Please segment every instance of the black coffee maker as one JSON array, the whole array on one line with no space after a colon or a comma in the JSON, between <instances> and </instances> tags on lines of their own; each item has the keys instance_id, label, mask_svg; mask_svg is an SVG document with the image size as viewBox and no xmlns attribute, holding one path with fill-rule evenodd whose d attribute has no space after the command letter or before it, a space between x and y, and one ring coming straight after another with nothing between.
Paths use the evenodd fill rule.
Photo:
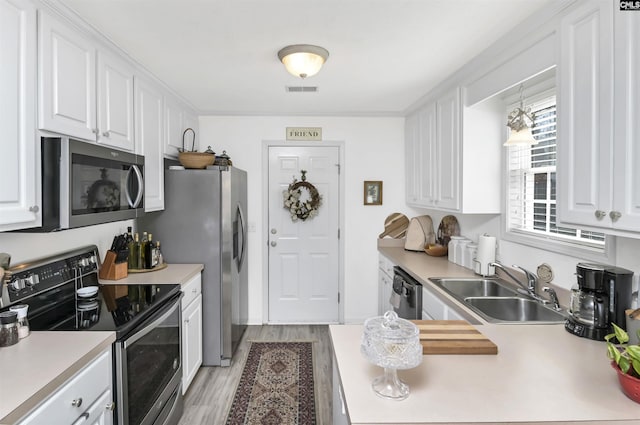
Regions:
<instances>
[{"instance_id":1,"label":"black coffee maker","mask_svg":"<svg viewBox=\"0 0 640 425\"><path fill-rule=\"evenodd\" d=\"M633 272L622 268L592 263L578 263L576 267L577 286L572 289L570 308L570 316L565 323L565 329L569 332L579 336L596 340L604 340L604 336L612 332L612 322L621 327L626 328L625 310L631 307L632 297L632 280Z\"/></svg>"}]
</instances>

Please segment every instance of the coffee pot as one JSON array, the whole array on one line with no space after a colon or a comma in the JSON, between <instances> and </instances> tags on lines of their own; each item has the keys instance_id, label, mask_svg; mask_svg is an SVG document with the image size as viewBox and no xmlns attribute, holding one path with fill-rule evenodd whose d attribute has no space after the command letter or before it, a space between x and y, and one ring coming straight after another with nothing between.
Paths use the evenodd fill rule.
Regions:
<instances>
[{"instance_id":1,"label":"coffee pot","mask_svg":"<svg viewBox=\"0 0 640 425\"><path fill-rule=\"evenodd\" d=\"M632 280L633 272L622 268L592 263L578 263L576 269L577 285L572 288L570 307L570 316L565 323L565 329L571 333L579 336L597 340L604 340L604 336L612 332L611 322L624 328L626 321L624 312L631 306L632 296Z\"/></svg>"}]
</instances>

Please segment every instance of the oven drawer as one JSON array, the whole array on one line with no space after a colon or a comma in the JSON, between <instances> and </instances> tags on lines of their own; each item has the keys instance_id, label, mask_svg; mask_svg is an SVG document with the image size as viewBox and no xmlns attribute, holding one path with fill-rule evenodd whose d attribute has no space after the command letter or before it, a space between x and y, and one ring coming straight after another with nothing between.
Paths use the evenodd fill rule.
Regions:
<instances>
[{"instance_id":1,"label":"oven drawer","mask_svg":"<svg viewBox=\"0 0 640 425\"><path fill-rule=\"evenodd\" d=\"M199 273L181 287L184 295L181 301L183 310L194 300L196 299L199 294L201 294L201 273Z\"/></svg>"},{"instance_id":2,"label":"oven drawer","mask_svg":"<svg viewBox=\"0 0 640 425\"><path fill-rule=\"evenodd\" d=\"M34 425L69 424L74 423L106 390L110 393L112 382L112 373L111 369L112 361L111 348L102 354L68 381L32 413L18 424L23 425Z\"/></svg>"}]
</instances>

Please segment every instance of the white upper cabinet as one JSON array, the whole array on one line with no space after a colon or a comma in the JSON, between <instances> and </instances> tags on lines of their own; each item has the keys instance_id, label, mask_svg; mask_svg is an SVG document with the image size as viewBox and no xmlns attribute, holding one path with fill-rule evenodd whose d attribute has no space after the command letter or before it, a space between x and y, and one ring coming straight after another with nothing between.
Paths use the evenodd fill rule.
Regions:
<instances>
[{"instance_id":1,"label":"white upper cabinet","mask_svg":"<svg viewBox=\"0 0 640 425\"><path fill-rule=\"evenodd\" d=\"M41 220L37 184L40 178L38 162L39 156L35 133L36 67L36 10L30 2L15 0L0 0L0 94L0 135L0 150L2 157L2 164L0 168L0 212L0 231L12 230L40 226Z\"/></svg>"},{"instance_id":2,"label":"white upper cabinet","mask_svg":"<svg viewBox=\"0 0 640 425\"><path fill-rule=\"evenodd\" d=\"M163 97L162 93L155 85L140 77L135 78L135 107L136 139L138 143L138 154L145 156L145 212L164 210L164 128Z\"/></svg>"},{"instance_id":3,"label":"white upper cabinet","mask_svg":"<svg viewBox=\"0 0 640 425\"><path fill-rule=\"evenodd\" d=\"M165 98L165 155L172 157L178 157L178 149L183 148L183 134L184 137L185 150L192 150L192 144L195 150L198 150L198 124L197 115L192 112L185 104L174 97L167 95ZM189 132L185 133L186 128L193 128L196 138L194 142L194 133Z\"/></svg>"},{"instance_id":4,"label":"white upper cabinet","mask_svg":"<svg viewBox=\"0 0 640 425\"><path fill-rule=\"evenodd\" d=\"M500 129L496 129L495 121L496 105L490 105L491 116L485 111L487 104L471 108L463 107L461 88L455 87L408 116L405 123L406 201L410 206L447 211L456 211L464 213L500 213L500 144L496 142L500 137Z\"/></svg>"},{"instance_id":5,"label":"white upper cabinet","mask_svg":"<svg viewBox=\"0 0 640 425\"><path fill-rule=\"evenodd\" d=\"M135 149L133 119L133 69L127 62L103 49L98 49L94 40L42 11L39 22L39 56L40 60L39 73L39 128L133 152Z\"/></svg>"},{"instance_id":6,"label":"white upper cabinet","mask_svg":"<svg viewBox=\"0 0 640 425\"><path fill-rule=\"evenodd\" d=\"M97 139L98 143L125 150L134 151L134 103L133 99L134 93L134 74L130 65L118 57L103 51L99 51L97 64L98 78L98 130Z\"/></svg>"},{"instance_id":7,"label":"white upper cabinet","mask_svg":"<svg viewBox=\"0 0 640 425\"><path fill-rule=\"evenodd\" d=\"M630 231L640 232L640 78L640 12L617 10L614 17L615 36L614 119L614 185L613 189L614 207L608 214L615 228Z\"/></svg>"},{"instance_id":8,"label":"white upper cabinet","mask_svg":"<svg viewBox=\"0 0 640 425\"><path fill-rule=\"evenodd\" d=\"M640 72L640 44L637 39L640 34L640 18L637 13L615 10L617 6L606 0L592 0L581 4L561 19L560 38L558 117L558 215L561 222L604 230L608 233L617 234L640 231L640 176L637 165L640 158L639 122L640 102L637 80Z\"/></svg>"},{"instance_id":9,"label":"white upper cabinet","mask_svg":"<svg viewBox=\"0 0 640 425\"><path fill-rule=\"evenodd\" d=\"M418 156L420 140L420 127L419 112L415 112L406 117L405 124L405 195L407 204L413 205L418 203L418 179L419 161Z\"/></svg>"},{"instance_id":10,"label":"white upper cabinet","mask_svg":"<svg viewBox=\"0 0 640 425\"><path fill-rule=\"evenodd\" d=\"M435 183L435 204L438 208L456 211L460 210L461 195L460 190L461 137L460 118L461 114L460 99L460 89L456 88L436 101L436 135L435 152L437 176Z\"/></svg>"},{"instance_id":11,"label":"white upper cabinet","mask_svg":"<svg viewBox=\"0 0 640 425\"><path fill-rule=\"evenodd\" d=\"M39 57L39 128L87 140L96 140L98 130L96 124L96 53L95 44L88 38L44 12L39 13L39 41L38 45Z\"/></svg>"}]
</instances>

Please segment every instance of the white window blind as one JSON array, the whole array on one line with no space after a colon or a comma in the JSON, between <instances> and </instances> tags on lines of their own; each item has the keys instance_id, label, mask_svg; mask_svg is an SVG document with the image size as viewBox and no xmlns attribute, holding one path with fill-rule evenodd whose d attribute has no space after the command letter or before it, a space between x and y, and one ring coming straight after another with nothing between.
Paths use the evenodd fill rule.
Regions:
<instances>
[{"instance_id":1,"label":"white window blind","mask_svg":"<svg viewBox=\"0 0 640 425\"><path fill-rule=\"evenodd\" d=\"M574 243L604 250L605 234L556 225L556 106L555 95L541 101L527 105L535 114L535 118L532 133L538 144L531 146L514 146L508 148L507 227L508 231L546 239Z\"/></svg>"}]
</instances>

